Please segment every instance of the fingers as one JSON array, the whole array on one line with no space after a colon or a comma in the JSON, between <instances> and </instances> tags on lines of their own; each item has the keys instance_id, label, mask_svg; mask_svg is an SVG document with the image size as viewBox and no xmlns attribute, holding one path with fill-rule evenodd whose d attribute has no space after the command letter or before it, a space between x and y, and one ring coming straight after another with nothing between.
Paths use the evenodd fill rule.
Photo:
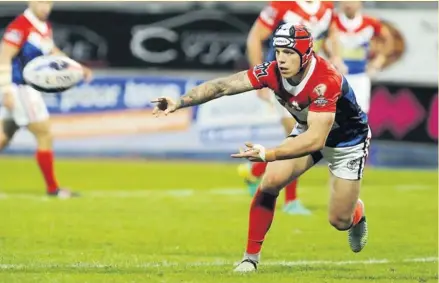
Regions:
<instances>
[{"instance_id":1,"label":"fingers","mask_svg":"<svg viewBox=\"0 0 439 283\"><path fill-rule=\"evenodd\" d=\"M164 112L165 116L175 111L175 108L171 107L173 108L167 108Z\"/></svg>"},{"instance_id":2,"label":"fingers","mask_svg":"<svg viewBox=\"0 0 439 283\"><path fill-rule=\"evenodd\" d=\"M239 153L233 154L231 154L231 157L236 158L246 158L247 156L247 151L245 149L239 148Z\"/></svg>"},{"instance_id":3,"label":"fingers","mask_svg":"<svg viewBox=\"0 0 439 283\"><path fill-rule=\"evenodd\" d=\"M234 158L245 158L247 157L240 153L238 154L231 154L231 157Z\"/></svg>"},{"instance_id":4,"label":"fingers","mask_svg":"<svg viewBox=\"0 0 439 283\"><path fill-rule=\"evenodd\" d=\"M239 153L236 153L229 155L233 158L245 158L250 161L253 162L260 162L261 160L259 153L260 149L259 148L255 148L255 145L254 144L250 142L246 142L245 144L246 148L245 149L239 148Z\"/></svg>"},{"instance_id":5,"label":"fingers","mask_svg":"<svg viewBox=\"0 0 439 283\"><path fill-rule=\"evenodd\" d=\"M249 148L245 149L239 148L239 153L231 154L231 157L236 158L252 158L254 155L255 154L252 148L253 147L246 146Z\"/></svg>"},{"instance_id":6,"label":"fingers","mask_svg":"<svg viewBox=\"0 0 439 283\"><path fill-rule=\"evenodd\" d=\"M236 158L246 158L251 157L251 153L250 153L247 151L242 151L241 148L239 153L231 154L231 157Z\"/></svg>"},{"instance_id":7,"label":"fingers","mask_svg":"<svg viewBox=\"0 0 439 283\"><path fill-rule=\"evenodd\" d=\"M93 79L93 75L92 74L88 74L90 75L86 76L86 82L88 82L88 83L92 81Z\"/></svg>"},{"instance_id":8,"label":"fingers","mask_svg":"<svg viewBox=\"0 0 439 283\"><path fill-rule=\"evenodd\" d=\"M150 102L153 103L162 103L167 100L165 99L167 98L161 97L159 97L159 98L151 100Z\"/></svg>"},{"instance_id":9,"label":"fingers","mask_svg":"<svg viewBox=\"0 0 439 283\"><path fill-rule=\"evenodd\" d=\"M233 158L242 158L240 159L244 158L250 161L255 162L259 162L261 161L259 157L252 156L251 154L245 153L238 153L236 154L231 154L230 156Z\"/></svg>"},{"instance_id":10,"label":"fingers","mask_svg":"<svg viewBox=\"0 0 439 283\"><path fill-rule=\"evenodd\" d=\"M85 75L85 81L87 82L91 82L93 79L93 75L92 71L88 69Z\"/></svg>"},{"instance_id":11,"label":"fingers","mask_svg":"<svg viewBox=\"0 0 439 283\"><path fill-rule=\"evenodd\" d=\"M175 112L175 108L169 108L163 111L164 110L162 110L158 107L154 107L154 110L153 108L152 114L156 116L157 117L159 117L162 113L166 116L170 114L171 113Z\"/></svg>"},{"instance_id":12,"label":"fingers","mask_svg":"<svg viewBox=\"0 0 439 283\"><path fill-rule=\"evenodd\" d=\"M152 103L157 103L157 104L154 108L152 114L157 117L159 117L162 112L166 115L169 114L168 102L166 98L164 97L160 97L149 101Z\"/></svg>"},{"instance_id":13,"label":"fingers","mask_svg":"<svg viewBox=\"0 0 439 283\"><path fill-rule=\"evenodd\" d=\"M252 149L254 145L250 142L246 142L245 145L250 149Z\"/></svg>"},{"instance_id":14,"label":"fingers","mask_svg":"<svg viewBox=\"0 0 439 283\"><path fill-rule=\"evenodd\" d=\"M158 107L154 107L153 112L152 110L152 114L156 116L157 117L159 117L162 113L166 116L171 113L175 111L173 109L169 109L169 108L163 111L164 110L162 110Z\"/></svg>"},{"instance_id":15,"label":"fingers","mask_svg":"<svg viewBox=\"0 0 439 283\"><path fill-rule=\"evenodd\" d=\"M93 74L92 70L86 67L83 67L84 78L84 82L88 83L92 81L93 79Z\"/></svg>"},{"instance_id":16,"label":"fingers","mask_svg":"<svg viewBox=\"0 0 439 283\"><path fill-rule=\"evenodd\" d=\"M154 107L152 113L154 116L158 117L158 111L159 111L158 107Z\"/></svg>"}]
</instances>

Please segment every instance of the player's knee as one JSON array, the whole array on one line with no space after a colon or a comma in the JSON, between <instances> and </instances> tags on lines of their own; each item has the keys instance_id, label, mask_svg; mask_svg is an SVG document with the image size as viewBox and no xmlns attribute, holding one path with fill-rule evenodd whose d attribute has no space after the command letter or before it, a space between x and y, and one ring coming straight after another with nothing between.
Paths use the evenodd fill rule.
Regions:
<instances>
[{"instance_id":1,"label":"player's knee","mask_svg":"<svg viewBox=\"0 0 439 283\"><path fill-rule=\"evenodd\" d=\"M344 231L348 230L351 226L352 220L350 216L348 217L341 216L337 215L330 215L329 217L329 221L332 226L336 229L340 231Z\"/></svg>"},{"instance_id":2,"label":"player's knee","mask_svg":"<svg viewBox=\"0 0 439 283\"><path fill-rule=\"evenodd\" d=\"M5 133L1 132L0 133L0 150L2 150L8 145L10 140L8 136Z\"/></svg>"},{"instance_id":3,"label":"player's knee","mask_svg":"<svg viewBox=\"0 0 439 283\"><path fill-rule=\"evenodd\" d=\"M52 147L53 139L52 133L48 130L46 131L40 131L36 133L35 134L36 139L38 144L38 147L41 149L49 149Z\"/></svg>"},{"instance_id":4,"label":"player's knee","mask_svg":"<svg viewBox=\"0 0 439 283\"><path fill-rule=\"evenodd\" d=\"M278 195L280 191L284 186L285 181L283 177L278 175L279 174L265 174L262 181L261 188L264 191L269 192L274 195Z\"/></svg>"}]
</instances>

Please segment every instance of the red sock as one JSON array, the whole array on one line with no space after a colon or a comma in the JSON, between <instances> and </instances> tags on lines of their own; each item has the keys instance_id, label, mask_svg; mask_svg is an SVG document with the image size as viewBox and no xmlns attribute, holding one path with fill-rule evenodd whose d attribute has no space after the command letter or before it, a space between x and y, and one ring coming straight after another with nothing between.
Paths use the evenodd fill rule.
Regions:
<instances>
[{"instance_id":1,"label":"red sock","mask_svg":"<svg viewBox=\"0 0 439 283\"><path fill-rule=\"evenodd\" d=\"M289 183L285 188L285 203L287 203L293 201L297 199L297 184L298 180L297 179Z\"/></svg>"},{"instance_id":2,"label":"red sock","mask_svg":"<svg viewBox=\"0 0 439 283\"><path fill-rule=\"evenodd\" d=\"M363 216L363 203L361 201L357 201L357 203L353 216L353 225L354 225L358 224Z\"/></svg>"},{"instance_id":3,"label":"red sock","mask_svg":"<svg viewBox=\"0 0 439 283\"><path fill-rule=\"evenodd\" d=\"M267 163L263 162L255 162L257 163L253 163L251 171L253 176L257 177L261 177L265 172L267 165Z\"/></svg>"},{"instance_id":4,"label":"red sock","mask_svg":"<svg viewBox=\"0 0 439 283\"><path fill-rule=\"evenodd\" d=\"M53 152L50 150L38 150L35 156L46 183L48 193L55 192L58 187L58 183L57 182L54 174L53 161L54 157L53 156Z\"/></svg>"},{"instance_id":5,"label":"red sock","mask_svg":"<svg viewBox=\"0 0 439 283\"><path fill-rule=\"evenodd\" d=\"M249 254L256 254L260 252L265 236L268 231L270 227L274 217L274 213L276 202L277 197L264 192L260 192L259 188L253 199L250 210L249 221L248 239L246 252Z\"/></svg>"}]
</instances>

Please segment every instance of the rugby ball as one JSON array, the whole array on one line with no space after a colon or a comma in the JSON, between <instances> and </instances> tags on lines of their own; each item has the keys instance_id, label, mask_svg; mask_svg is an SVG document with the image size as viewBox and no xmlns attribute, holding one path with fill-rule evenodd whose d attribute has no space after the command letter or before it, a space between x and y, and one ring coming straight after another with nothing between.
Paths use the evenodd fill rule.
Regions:
<instances>
[{"instance_id":1,"label":"rugby ball","mask_svg":"<svg viewBox=\"0 0 439 283\"><path fill-rule=\"evenodd\" d=\"M32 60L24 67L23 74L25 82L34 88L40 91L50 93L61 92L71 88L79 83L84 77L83 67L77 62L65 56L53 55L43 55Z\"/></svg>"}]
</instances>

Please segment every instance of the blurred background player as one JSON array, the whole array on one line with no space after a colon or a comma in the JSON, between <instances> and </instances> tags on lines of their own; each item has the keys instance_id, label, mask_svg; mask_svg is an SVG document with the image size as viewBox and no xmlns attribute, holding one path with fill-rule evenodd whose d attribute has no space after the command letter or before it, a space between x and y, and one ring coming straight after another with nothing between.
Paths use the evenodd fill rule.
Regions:
<instances>
[{"instance_id":1,"label":"blurred background player","mask_svg":"<svg viewBox=\"0 0 439 283\"><path fill-rule=\"evenodd\" d=\"M253 25L247 39L247 50L248 58L251 68L263 62L263 44L270 38L277 27L284 23L305 24L311 31L315 39L314 51L319 52L324 42L328 37L331 38L331 50L330 61L343 73L347 72L340 54L340 47L337 38L337 30L332 24L334 9L333 3L329 1L272 1L269 5L264 8ZM238 167L238 173L246 180L251 196L255 193L267 165L266 163L254 163L252 164L243 164ZM284 211L290 214L297 214L308 215L312 213L302 205L297 196L297 179L285 187L285 202ZM295 120L274 98L274 96L269 89L265 88L258 91L258 96L274 106L281 117L281 121L286 136L290 134L295 124ZM265 61L271 61L275 59L274 50L270 43Z\"/></svg>"},{"instance_id":2,"label":"blurred background player","mask_svg":"<svg viewBox=\"0 0 439 283\"><path fill-rule=\"evenodd\" d=\"M335 15L334 19L334 23L338 31L338 35L342 50L341 54L345 64L348 69L345 76L349 83L352 87L356 95L358 103L364 112L369 113L371 90L371 77L382 69L386 61L386 55L390 52L392 37L389 31L381 24L379 20L363 14L362 9L363 5L361 1L342 1L340 4L340 12ZM369 61L369 49L373 38L377 39L376 55L373 60Z\"/></svg>"},{"instance_id":3,"label":"blurred background player","mask_svg":"<svg viewBox=\"0 0 439 283\"><path fill-rule=\"evenodd\" d=\"M27 85L24 81L22 73L24 66L30 61L38 56L52 54L65 55L54 45L51 27L47 21L54 4L50 1L30 1L26 10L9 24L4 34L0 48L0 85L3 98L0 114L0 151L7 146L17 130L21 127L26 127L35 136L37 144L36 159L44 178L49 196L66 197L77 196L77 194L60 188L54 172L54 163L53 144L48 111L40 92ZM84 67L85 78L88 82L92 75L89 69Z\"/></svg>"}]
</instances>

